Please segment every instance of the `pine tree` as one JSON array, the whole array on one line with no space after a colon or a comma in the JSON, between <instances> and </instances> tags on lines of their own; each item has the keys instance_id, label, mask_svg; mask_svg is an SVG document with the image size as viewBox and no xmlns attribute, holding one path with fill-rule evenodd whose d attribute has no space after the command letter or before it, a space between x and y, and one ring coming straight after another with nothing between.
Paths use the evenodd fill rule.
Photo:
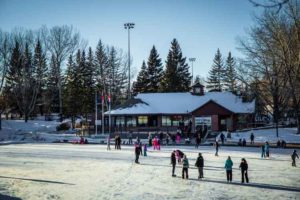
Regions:
<instances>
[{"instance_id":1,"label":"pine tree","mask_svg":"<svg viewBox=\"0 0 300 200\"><path fill-rule=\"evenodd\" d=\"M160 83L162 78L163 72L163 68L161 63L161 59L160 59L156 49L154 45L151 50L150 55L148 59L147 66L147 73L145 74L147 79L147 86L144 91L145 92L157 92L159 91ZM142 67L145 64L144 61ZM143 71L142 74L144 73Z\"/></svg>"},{"instance_id":2,"label":"pine tree","mask_svg":"<svg viewBox=\"0 0 300 200\"><path fill-rule=\"evenodd\" d=\"M189 91L189 89L191 81L191 76L188 70L189 66L185 63L186 59L185 57L183 58L182 54L181 49L176 39L172 39L174 40L171 43L171 48L169 51L166 63L166 69L165 69L162 81L162 85L161 90L164 92L185 92Z\"/></svg>"},{"instance_id":3,"label":"pine tree","mask_svg":"<svg viewBox=\"0 0 300 200\"><path fill-rule=\"evenodd\" d=\"M96 48L95 57L95 65L96 69L95 71L96 85L99 90L103 90L103 91L107 90L108 86L108 82L109 76L108 78L109 72L108 61L108 57L107 48L106 50L101 40L100 39Z\"/></svg>"},{"instance_id":4,"label":"pine tree","mask_svg":"<svg viewBox=\"0 0 300 200\"><path fill-rule=\"evenodd\" d=\"M37 96L37 103L42 104L44 103L44 99L46 90L47 70L46 57L44 52L43 52L40 40L38 40L35 48L35 52L33 60L33 64L35 72L34 73L35 78L37 82L37 91L38 89ZM41 114L43 115L43 110L41 110Z\"/></svg>"},{"instance_id":5,"label":"pine tree","mask_svg":"<svg viewBox=\"0 0 300 200\"><path fill-rule=\"evenodd\" d=\"M211 69L209 72L209 76L207 81L207 89L210 89L210 91L222 91L223 89L223 82L224 74L225 70L224 69L222 56L219 49L218 49L213 61L213 64Z\"/></svg>"},{"instance_id":6,"label":"pine tree","mask_svg":"<svg viewBox=\"0 0 300 200\"><path fill-rule=\"evenodd\" d=\"M69 57L67 65L67 70L64 87L64 98L65 106L64 104L66 115L71 117L71 120L74 128L75 120L76 116L81 114L82 110L82 84L82 80L81 67L83 67L84 53L81 56L81 52L79 49L76 55L76 62L74 63L71 54Z\"/></svg>"},{"instance_id":7,"label":"pine tree","mask_svg":"<svg viewBox=\"0 0 300 200\"><path fill-rule=\"evenodd\" d=\"M58 113L59 111L59 90L58 85L59 79L58 81L59 73L60 75L59 69L56 64L55 58L52 54L50 61L49 68L48 74L47 72L46 91L46 96L45 100L46 108L46 113L53 113L51 112Z\"/></svg>"},{"instance_id":8,"label":"pine tree","mask_svg":"<svg viewBox=\"0 0 300 200\"><path fill-rule=\"evenodd\" d=\"M235 68L235 63L234 59L231 54L231 52L229 52L226 62L226 67L224 80L224 84L225 90L232 91L230 92L236 93L237 91L237 74Z\"/></svg>"},{"instance_id":9,"label":"pine tree","mask_svg":"<svg viewBox=\"0 0 300 200\"><path fill-rule=\"evenodd\" d=\"M145 63L145 61L143 61L141 69L137 77L137 80L133 86L133 91L134 95L139 93L143 93L148 92L148 80L147 67Z\"/></svg>"},{"instance_id":10,"label":"pine tree","mask_svg":"<svg viewBox=\"0 0 300 200\"><path fill-rule=\"evenodd\" d=\"M82 98L83 108L83 112L85 115L85 116L87 120L87 115L88 113L92 113L94 110L94 106L95 82L95 66L93 53L91 47L90 47L88 52L88 56L86 61L84 65L83 64L84 68L81 70L83 75L82 77L83 79L82 91L83 89ZM83 54L82 57L85 57Z\"/></svg>"},{"instance_id":11,"label":"pine tree","mask_svg":"<svg viewBox=\"0 0 300 200\"><path fill-rule=\"evenodd\" d=\"M124 93L126 86L126 77L124 69L121 68L122 62L121 64L121 59L122 58L118 57L118 53L114 47L111 47L109 52L108 61L108 65L109 69L108 70L109 73L108 78L109 76L108 85L109 85L106 94L110 93L112 106L120 104L124 98L125 98Z\"/></svg>"}]
</instances>

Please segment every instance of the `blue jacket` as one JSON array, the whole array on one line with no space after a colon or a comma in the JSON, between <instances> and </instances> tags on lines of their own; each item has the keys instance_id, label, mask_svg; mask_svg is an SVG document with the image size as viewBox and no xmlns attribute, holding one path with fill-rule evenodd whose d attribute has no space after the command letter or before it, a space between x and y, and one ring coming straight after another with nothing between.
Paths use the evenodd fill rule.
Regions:
<instances>
[{"instance_id":1,"label":"blue jacket","mask_svg":"<svg viewBox=\"0 0 300 200\"><path fill-rule=\"evenodd\" d=\"M228 170L232 170L233 163L232 160L227 159L225 163L225 169Z\"/></svg>"}]
</instances>

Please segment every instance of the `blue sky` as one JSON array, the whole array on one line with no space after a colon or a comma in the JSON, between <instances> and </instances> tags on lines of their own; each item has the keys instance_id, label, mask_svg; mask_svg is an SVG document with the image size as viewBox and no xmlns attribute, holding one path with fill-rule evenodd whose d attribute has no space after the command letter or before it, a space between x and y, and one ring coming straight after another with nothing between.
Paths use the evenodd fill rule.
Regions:
<instances>
[{"instance_id":1,"label":"blue sky","mask_svg":"<svg viewBox=\"0 0 300 200\"><path fill-rule=\"evenodd\" d=\"M131 55L133 59L132 67L135 68L134 73L138 72L143 60L147 60L152 46L155 45L164 64L170 47L170 43L173 38L177 38L181 47L184 57L195 57L196 61L194 64L194 76L199 75L206 77L211 66L217 48L220 48L222 54L225 58L230 50L235 57L241 57L242 55L237 49L237 36L245 36L245 30L253 24L253 14L262 11L254 7L246 0L80 0L0 0L0 28L6 31L10 31L15 27L21 27L33 29L37 29L43 25L50 27L57 25L72 25L80 32L82 37L88 41L88 45L94 48L100 38L105 44L112 45L122 49L127 53L127 32L124 28L123 24L127 22L133 22L137 25L131 32Z\"/></svg>"}]
</instances>

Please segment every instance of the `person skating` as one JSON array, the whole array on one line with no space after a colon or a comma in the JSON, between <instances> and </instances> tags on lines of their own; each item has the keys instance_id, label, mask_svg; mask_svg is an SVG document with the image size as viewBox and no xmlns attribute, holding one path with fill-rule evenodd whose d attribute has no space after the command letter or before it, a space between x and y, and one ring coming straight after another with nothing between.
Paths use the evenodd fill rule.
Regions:
<instances>
[{"instance_id":1,"label":"person skating","mask_svg":"<svg viewBox=\"0 0 300 200\"><path fill-rule=\"evenodd\" d=\"M119 148L118 147L118 135L115 135L115 139L114 137L115 143L115 149Z\"/></svg>"},{"instance_id":2,"label":"person skating","mask_svg":"<svg viewBox=\"0 0 300 200\"><path fill-rule=\"evenodd\" d=\"M222 144L223 146L224 144L225 136L222 132L220 136L220 137Z\"/></svg>"},{"instance_id":3,"label":"person skating","mask_svg":"<svg viewBox=\"0 0 300 200\"><path fill-rule=\"evenodd\" d=\"M184 155L182 163L183 163L182 174L182 179L186 178L187 180L189 178L188 174L189 162L186 155Z\"/></svg>"},{"instance_id":4,"label":"person skating","mask_svg":"<svg viewBox=\"0 0 300 200\"><path fill-rule=\"evenodd\" d=\"M265 153L267 158L269 158L270 154L269 149L270 147L268 142L266 142L265 145Z\"/></svg>"},{"instance_id":5,"label":"person skating","mask_svg":"<svg viewBox=\"0 0 300 200\"><path fill-rule=\"evenodd\" d=\"M198 148L201 142L201 138L200 134L197 134L196 139L196 143L195 148L199 149Z\"/></svg>"},{"instance_id":6,"label":"person skating","mask_svg":"<svg viewBox=\"0 0 300 200\"><path fill-rule=\"evenodd\" d=\"M140 144L136 143L135 146L135 163L139 164L139 157L141 152L141 148Z\"/></svg>"},{"instance_id":7,"label":"person skating","mask_svg":"<svg viewBox=\"0 0 300 200\"><path fill-rule=\"evenodd\" d=\"M176 150L176 157L178 161L178 164L181 164L181 159L183 158L184 154L182 151L178 150Z\"/></svg>"},{"instance_id":8,"label":"person skating","mask_svg":"<svg viewBox=\"0 0 300 200\"><path fill-rule=\"evenodd\" d=\"M144 156L147 156L147 144L144 144Z\"/></svg>"},{"instance_id":9,"label":"person skating","mask_svg":"<svg viewBox=\"0 0 300 200\"><path fill-rule=\"evenodd\" d=\"M233 163L230 156L229 155L225 163L225 167L224 167L226 171L227 181L228 182L232 182L232 169Z\"/></svg>"},{"instance_id":10,"label":"person skating","mask_svg":"<svg viewBox=\"0 0 300 200\"><path fill-rule=\"evenodd\" d=\"M171 153L171 157L172 171L172 177L173 177L177 176L175 174L176 160L176 154L175 156L176 151L175 150Z\"/></svg>"},{"instance_id":11,"label":"person skating","mask_svg":"<svg viewBox=\"0 0 300 200\"><path fill-rule=\"evenodd\" d=\"M250 137L251 142L249 143L254 144L254 135L252 131Z\"/></svg>"},{"instance_id":12,"label":"person skating","mask_svg":"<svg viewBox=\"0 0 300 200\"><path fill-rule=\"evenodd\" d=\"M132 137L133 137L131 132L130 130L128 137L129 140L128 143L130 146L132 143Z\"/></svg>"},{"instance_id":13,"label":"person skating","mask_svg":"<svg viewBox=\"0 0 300 200\"><path fill-rule=\"evenodd\" d=\"M203 171L204 164L204 160L201 153L200 154L199 152L198 157L196 161L195 165L198 169L199 174L198 179L204 178Z\"/></svg>"},{"instance_id":14,"label":"person skating","mask_svg":"<svg viewBox=\"0 0 300 200\"><path fill-rule=\"evenodd\" d=\"M111 150L110 145L110 135L108 135L107 140L107 150Z\"/></svg>"},{"instance_id":15,"label":"person skating","mask_svg":"<svg viewBox=\"0 0 300 200\"><path fill-rule=\"evenodd\" d=\"M266 157L265 152L265 146L263 144L261 147L261 158L265 158Z\"/></svg>"},{"instance_id":16,"label":"person skating","mask_svg":"<svg viewBox=\"0 0 300 200\"><path fill-rule=\"evenodd\" d=\"M149 143L149 147L153 146L152 145L152 137L151 133L149 133L148 138Z\"/></svg>"},{"instance_id":17,"label":"person skating","mask_svg":"<svg viewBox=\"0 0 300 200\"><path fill-rule=\"evenodd\" d=\"M215 156L218 156L219 144L217 140L215 143L216 144L214 144L216 149Z\"/></svg>"},{"instance_id":18,"label":"person skating","mask_svg":"<svg viewBox=\"0 0 300 200\"><path fill-rule=\"evenodd\" d=\"M296 158L300 159L299 158L299 157L296 151L297 150L294 150L292 156L291 154L292 162L292 166L296 167Z\"/></svg>"},{"instance_id":19,"label":"person skating","mask_svg":"<svg viewBox=\"0 0 300 200\"><path fill-rule=\"evenodd\" d=\"M245 158L242 158L241 161L239 168L241 169L241 178L242 178L241 182L244 183L244 179L246 179L246 183L249 183L248 174L248 166L247 162Z\"/></svg>"}]
</instances>

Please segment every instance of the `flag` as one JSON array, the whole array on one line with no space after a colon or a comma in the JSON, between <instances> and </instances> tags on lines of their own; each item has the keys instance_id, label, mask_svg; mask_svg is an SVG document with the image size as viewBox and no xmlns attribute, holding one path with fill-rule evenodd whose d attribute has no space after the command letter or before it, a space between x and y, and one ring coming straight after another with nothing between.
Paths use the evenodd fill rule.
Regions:
<instances>
[{"instance_id":1,"label":"flag","mask_svg":"<svg viewBox=\"0 0 300 200\"><path fill-rule=\"evenodd\" d=\"M107 97L108 104L112 103L111 102L111 98L109 94Z\"/></svg>"},{"instance_id":2,"label":"flag","mask_svg":"<svg viewBox=\"0 0 300 200\"><path fill-rule=\"evenodd\" d=\"M103 106L104 102L104 95L102 93L102 102L101 102Z\"/></svg>"}]
</instances>

